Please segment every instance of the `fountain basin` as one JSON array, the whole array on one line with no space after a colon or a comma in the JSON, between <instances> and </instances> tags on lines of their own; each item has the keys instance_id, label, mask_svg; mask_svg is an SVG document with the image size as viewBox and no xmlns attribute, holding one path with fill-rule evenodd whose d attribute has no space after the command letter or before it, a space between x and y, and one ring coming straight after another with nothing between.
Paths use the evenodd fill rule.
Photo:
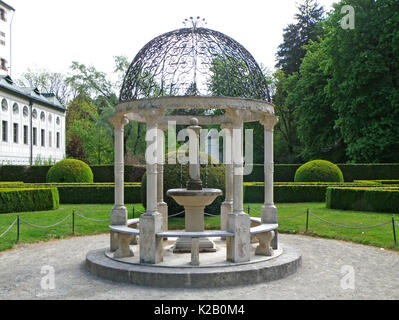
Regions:
<instances>
[{"instance_id":1,"label":"fountain basin","mask_svg":"<svg viewBox=\"0 0 399 320\"><path fill-rule=\"evenodd\" d=\"M185 208L185 232L204 232L204 211L205 207L213 203L215 199L223 194L221 190L217 189L189 190L185 189L172 189L167 192L167 195L173 198L177 203ZM179 238L176 242L174 249L174 253L182 253L191 252L192 238ZM200 238L200 252L216 252L216 247L213 241L207 238Z\"/></svg>"}]
</instances>

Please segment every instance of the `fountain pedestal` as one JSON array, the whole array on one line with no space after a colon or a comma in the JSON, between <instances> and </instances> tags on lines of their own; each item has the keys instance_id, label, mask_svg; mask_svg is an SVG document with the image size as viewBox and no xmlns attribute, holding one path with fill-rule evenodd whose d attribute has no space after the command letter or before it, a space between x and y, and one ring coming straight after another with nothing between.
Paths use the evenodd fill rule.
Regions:
<instances>
[{"instance_id":1,"label":"fountain pedestal","mask_svg":"<svg viewBox=\"0 0 399 320\"><path fill-rule=\"evenodd\" d=\"M204 211L205 207L213 203L218 196L222 195L222 191L217 189L188 190L186 189L173 189L168 191L168 196L171 196L177 203L185 208L185 232L204 232ZM192 244L192 239L188 238L179 238L176 243L173 251L176 253L182 253L191 252ZM200 252L215 252L216 248L214 242L207 238L200 238L199 248Z\"/></svg>"}]
</instances>

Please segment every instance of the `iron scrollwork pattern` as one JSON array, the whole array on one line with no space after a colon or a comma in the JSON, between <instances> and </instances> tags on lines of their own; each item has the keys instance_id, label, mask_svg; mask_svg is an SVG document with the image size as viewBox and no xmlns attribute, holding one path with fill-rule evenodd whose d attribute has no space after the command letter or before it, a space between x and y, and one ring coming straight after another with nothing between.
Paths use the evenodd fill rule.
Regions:
<instances>
[{"instance_id":1,"label":"iron scrollwork pattern","mask_svg":"<svg viewBox=\"0 0 399 320\"><path fill-rule=\"evenodd\" d=\"M182 28L162 35L149 42L137 55L130 66L126 74L120 94L120 102L149 98L169 96L225 96L258 99L270 101L270 95L265 78L259 66L251 54L235 40L219 32L205 28L195 26L191 28Z\"/></svg>"}]
</instances>

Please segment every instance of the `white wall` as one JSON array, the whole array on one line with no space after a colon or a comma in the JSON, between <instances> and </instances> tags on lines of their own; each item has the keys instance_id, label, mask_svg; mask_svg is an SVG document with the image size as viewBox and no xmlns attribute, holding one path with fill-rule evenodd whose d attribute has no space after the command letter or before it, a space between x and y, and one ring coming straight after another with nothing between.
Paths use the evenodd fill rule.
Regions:
<instances>
[{"instance_id":1,"label":"white wall","mask_svg":"<svg viewBox=\"0 0 399 320\"><path fill-rule=\"evenodd\" d=\"M0 91L0 164L28 165L30 161L30 146L31 142L30 131L30 109L28 99L19 98ZM41 158L44 161L51 159L59 162L65 158L65 114L61 111L56 110L42 104L34 103L33 108L37 113L37 118L33 120L33 128L37 128L37 145L33 147L33 164L35 164L35 159ZM7 121L8 125L8 141L3 141L3 121ZM13 124L18 123L18 143L14 143ZM24 136L23 134L24 126L28 126L28 144L24 144ZM45 129L45 146L42 148L41 139L41 130ZM8 110L4 111L1 105L3 99L6 99L8 106ZM60 135L60 145L58 149L56 143L57 131ZM13 112L14 103L17 103L19 110L17 114ZM22 114L25 106L28 108L28 116L26 117ZM45 116L45 121L42 121L40 117L43 111ZM49 139L49 132L52 132L51 145ZM57 118L59 118L59 126L57 123Z\"/></svg>"}]
</instances>

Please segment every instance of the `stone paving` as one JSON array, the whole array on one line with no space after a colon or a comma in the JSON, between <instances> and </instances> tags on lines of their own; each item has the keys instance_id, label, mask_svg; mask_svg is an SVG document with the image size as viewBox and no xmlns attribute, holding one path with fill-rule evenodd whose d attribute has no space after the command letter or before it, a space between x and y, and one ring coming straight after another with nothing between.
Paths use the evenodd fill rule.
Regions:
<instances>
[{"instance_id":1,"label":"stone paving","mask_svg":"<svg viewBox=\"0 0 399 320\"><path fill-rule=\"evenodd\" d=\"M86 271L84 266L85 256L88 251L107 247L109 243L109 235L99 235L37 244L19 245L16 249L0 253L0 299L122 299L135 300L140 299L163 300L213 300L238 299L242 300L275 299L399 299L399 253L346 242L291 235L280 235L280 240L288 245L300 248L302 252L303 264L298 273L285 279L273 282L262 284L214 289L164 289L141 287L132 285L115 283L97 278ZM55 272L55 290L43 290L40 284L47 273L40 274L44 266L52 266Z\"/></svg>"}]
</instances>

